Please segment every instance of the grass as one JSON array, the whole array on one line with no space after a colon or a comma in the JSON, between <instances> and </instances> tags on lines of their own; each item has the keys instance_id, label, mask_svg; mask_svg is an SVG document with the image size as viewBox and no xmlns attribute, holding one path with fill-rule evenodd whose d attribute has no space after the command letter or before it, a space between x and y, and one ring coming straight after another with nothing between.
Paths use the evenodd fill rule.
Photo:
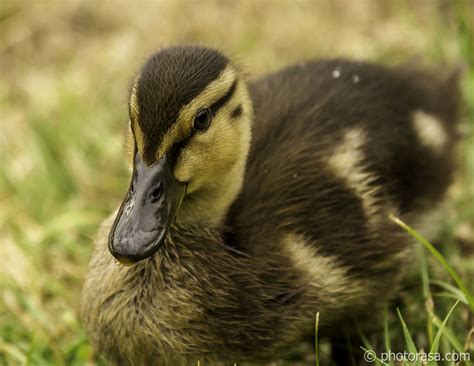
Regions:
<instances>
[{"instance_id":1,"label":"grass","mask_svg":"<svg viewBox=\"0 0 474 366\"><path fill-rule=\"evenodd\" d=\"M464 63L463 84L465 137L459 149L459 173L440 233L439 257L420 250L420 275L408 284L396 309L387 308L383 331L379 334L366 334L365 348L380 354L384 350L404 350L473 351L473 314L472 307L474 268L472 241L474 226L474 56L473 44L474 4L469 0L448 2L380 1L251 2L239 3L215 2L140 2L133 6L126 2L34 2L6 0L0 4L0 158L0 365L70 365L101 364L90 345L78 319L78 301L92 247L92 238L100 221L118 204L129 180L123 150L123 129L127 120L128 84L134 71L149 53L164 44L198 42L222 47L237 59L247 71L258 74L304 58L342 56L365 59L393 65L419 56L427 66ZM326 364L328 348L321 338L318 348L320 364ZM453 280L445 268L451 268L461 281Z\"/></svg>"},{"instance_id":2,"label":"grass","mask_svg":"<svg viewBox=\"0 0 474 366\"><path fill-rule=\"evenodd\" d=\"M399 322L403 331L403 337L405 341L405 349L412 355L430 355L435 359L431 360L426 356L427 365L437 365L436 356L443 357L449 353L456 353L460 358L459 364L468 365L473 360L472 347L474 327L473 326L464 338L447 326L448 321L459 303L463 303L470 311L471 315L474 314L474 304L472 300L473 293L467 287L459 275L433 245L415 230L407 225L398 218L392 216L391 219L405 230L427 249L445 270L456 284L457 288L446 282L431 282L447 289L454 295L453 304L442 323L434 312L434 302L430 287L429 270L424 252L418 247L419 260L421 267L420 273L426 309L426 350L417 347L406 323L399 309L397 311ZM377 352L365 338L364 352L370 352L376 362L380 365L396 365L392 358L387 363L387 356L393 351L391 345L388 317L384 319L384 333L385 347ZM418 359L411 362L404 362L403 365L421 365L423 359ZM436 334L433 333L433 328L437 328ZM383 359L376 356L384 354ZM441 343L442 336L446 341Z\"/></svg>"}]
</instances>

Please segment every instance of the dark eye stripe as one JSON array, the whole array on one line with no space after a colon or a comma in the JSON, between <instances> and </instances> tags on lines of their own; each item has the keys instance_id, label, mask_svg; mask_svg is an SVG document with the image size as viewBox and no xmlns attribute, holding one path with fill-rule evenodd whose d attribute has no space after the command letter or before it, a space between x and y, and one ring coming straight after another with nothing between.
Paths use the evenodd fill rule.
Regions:
<instances>
[{"instance_id":1,"label":"dark eye stripe","mask_svg":"<svg viewBox=\"0 0 474 366\"><path fill-rule=\"evenodd\" d=\"M213 104L211 105L210 109L213 115L215 116L219 109L223 107L232 97L236 89L237 84L237 80L235 80L226 94L219 99Z\"/></svg>"},{"instance_id":2,"label":"dark eye stripe","mask_svg":"<svg viewBox=\"0 0 474 366\"><path fill-rule=\"evenodd\" d=\"M172 170L174 169L181 151L187 144L190 141L194 134L194 131L191 135L178 142L174 143L170 148L167 153L169 163Z\"/></svg>"}]
</instances>

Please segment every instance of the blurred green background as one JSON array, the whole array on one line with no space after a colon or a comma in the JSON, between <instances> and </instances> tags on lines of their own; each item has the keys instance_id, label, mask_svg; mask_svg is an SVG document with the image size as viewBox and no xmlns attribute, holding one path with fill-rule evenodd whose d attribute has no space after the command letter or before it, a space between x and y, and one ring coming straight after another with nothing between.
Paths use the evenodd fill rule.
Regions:
<instances>
[{"instance_id":1,"label":"blurred green background","mask_svg":"<svg viewBox=\"0 0 474 366\"><path fill-rule=\"evenodd\" d=\"M389 65L415 60L429 67L464 64L465 71L462 77L464 140L459 149L459 172L441 232L443 254L471 287L474 274L474 133L474 0L411 0L383 1L373 0L263 1L117 1L24 1L2 0L0 7L0 364L65 365L95 364L98 360L81 328L78 316L80 292L92 246L93 236L100 222L120 201L128 183L123 137L127 119L127 94L132 75L150 53L163 46L180 43L198 43L222 48L252 76L304 59L339 56L373 61ZM429 305L419 291L407 292L402 305L414 339L422 345L426 338L426 321L433 309L443 318L454 302L448 295L430 298L434 304ZM461 304L455 312L449 326L458 342L470 344L469 331L473 326L473 315ZM430 277L449 284L449 277L428 257Z\"/></svg>"}]
</instances>

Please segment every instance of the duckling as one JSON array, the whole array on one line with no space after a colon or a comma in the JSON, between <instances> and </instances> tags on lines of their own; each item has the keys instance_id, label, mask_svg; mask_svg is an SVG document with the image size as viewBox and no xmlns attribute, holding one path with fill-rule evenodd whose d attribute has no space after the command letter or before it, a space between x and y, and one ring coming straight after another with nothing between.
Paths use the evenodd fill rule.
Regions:
<instances>
[{"instance_id":1,"label":"duckling","mask_svg":"<svg viewBox=\"0 0 474 366\"><path fill-rule=\"evenodd\" d=\"M122 205L101 225L83 291L81 310L84 325L95 348L113 365L185 364L274 360L313 330L315 315L319 313L319 333L332 338L373 322L374 314L396 294L412 259L412 240L387 218L392 212L415 226L441 202L453 177L458 97L456 76L445 77L408 67L390 68L343 59L307 61L248 82L239 68L218 50L194 46L164 48L149 58L134 79L129 100L129 136L133 174Z\"/></svg>"}]
</instances>

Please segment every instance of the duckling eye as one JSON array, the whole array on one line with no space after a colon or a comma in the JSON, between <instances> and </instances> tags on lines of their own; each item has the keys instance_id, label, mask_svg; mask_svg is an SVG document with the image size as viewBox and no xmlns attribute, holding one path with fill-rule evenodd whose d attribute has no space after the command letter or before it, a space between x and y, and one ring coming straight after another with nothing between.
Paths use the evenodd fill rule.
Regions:
<instances>
[{"instance_id":1,"label":"duckling eye","mask_svg":"<svg viewBox=\"0 0 474 366\"><path fill-rule=\"evenodd\" d=\"M209 127L212 117L211 111L207 108L205 108L198 111L194 119L194 128L198 130L205 130Z\"/></svg>"}]
</instances>

